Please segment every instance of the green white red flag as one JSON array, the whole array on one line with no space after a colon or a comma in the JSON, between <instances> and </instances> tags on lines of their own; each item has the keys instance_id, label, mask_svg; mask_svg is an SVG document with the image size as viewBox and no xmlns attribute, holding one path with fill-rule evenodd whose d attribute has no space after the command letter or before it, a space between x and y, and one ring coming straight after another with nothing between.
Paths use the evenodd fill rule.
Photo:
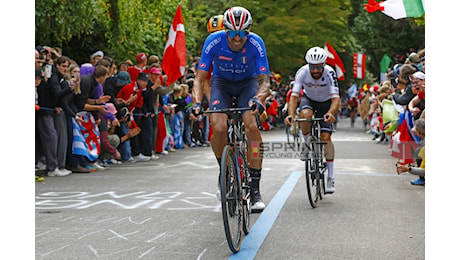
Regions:
<instances>
[{"instance_id":1,"label":"green white red flag","mask_svg":"<svg viewBox=\"0 0 460 260\"><path fill-rule=\"evenodd\" d=\"M418 17L422 16L425 12L424 8L425 2L424 0L390 0L378 2L374 0L368 0L368 4L364 4L365 9L369 12L372 13L376 11L380 11L396 20L399 19L409 17Z\"/></svg>"}]
</instances>

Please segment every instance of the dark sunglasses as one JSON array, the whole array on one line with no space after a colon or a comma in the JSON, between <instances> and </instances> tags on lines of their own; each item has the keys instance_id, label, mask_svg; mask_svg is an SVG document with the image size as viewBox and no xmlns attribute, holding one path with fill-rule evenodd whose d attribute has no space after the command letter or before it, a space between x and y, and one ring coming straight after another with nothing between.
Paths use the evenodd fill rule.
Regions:
<instances>
[{"instance_id":1,"label":"dark sunglasses","mask_svg":"<svg viewBox=\"0 0 460 260\"><path fill-rule=\"evenodd\" d=\"M240 38L243 38L249 34L249 31L247 30L242 30L238 31L234 30L227 30L226 32L229 37L234 38L235 38L238 34Z\"/></svg>"},{"instance_id":2,"label":"dark sunglasses","mask_svg":"<svg viewBox=\"0 0 460 260\"><path fill-rule=\"evenodd\" d=\"M309 64L309 67L310 71L315 70L322 70L324 68L324 64Z\"/></svg>"}]
</instances>

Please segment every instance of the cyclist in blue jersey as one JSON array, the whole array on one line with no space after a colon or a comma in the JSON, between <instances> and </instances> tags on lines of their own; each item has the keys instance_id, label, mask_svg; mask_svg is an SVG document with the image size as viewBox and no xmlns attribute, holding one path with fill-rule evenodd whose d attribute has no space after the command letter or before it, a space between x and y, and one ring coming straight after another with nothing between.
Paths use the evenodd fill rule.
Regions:
<instances>
[{"instance_id":1,"label":"cyclist in blue jersey","mask_svg":"<svg viewBox=\"0 0 460 260\"><path fill-rule=\"evenodd\" d=\"M210 110L228 108L232 106L232 99L236 98L236 107L244 107L256 105L256 111L247 112L242 116L250 148L254 142L255 144L263 141L254 116L257 113L262 113L265 109L265 100L270 94L269 66L265 46L261 37L251 32L252 18L250 12L242 7L232 7L225 11L223 22L225 29L212 33L206 38L198 66L193 89L194 107L195 111L200 111L203 94L203 85L212 65ZM211 143L213 151L220 165L221 158L224 147L227 143L227 114L213 113L210 118L213 132ZM266 207L260 195L259 186L261 176L262 158L249 156L248 157L251 180L252 212L260 212Z\"/></svg>"},{"instance_id":2,"label":"cyclist in blue jersey","mask_svg":"<svg viewBox=\"0 0 460 260\"><path fill-rule=\"evenodd\" d=\"M335 192L335 183L333 171L334 150L334 146L331 140L332 129L332 125L336 120L335 115L339 108L340 103L339 88L335 72L330 66L326 64L327 55L324 49L317 47L313 47L308 50L305 57L308 64L304 65L297 71L288 108L288 115L284 121L291 126L296 111L298 98L300 98L300 118L312 118L314 109L317 111L316 117L324 117L324 121L320 122L321 129L320 140L327 142L325 149L326 164L328 172L327 186L325 190L326 194ZM310 134L310 122L301 122L300 126L306 143ZM306 150L304 145L301 155L301 160L306 160Z\"/></svg>"}]
</instances>

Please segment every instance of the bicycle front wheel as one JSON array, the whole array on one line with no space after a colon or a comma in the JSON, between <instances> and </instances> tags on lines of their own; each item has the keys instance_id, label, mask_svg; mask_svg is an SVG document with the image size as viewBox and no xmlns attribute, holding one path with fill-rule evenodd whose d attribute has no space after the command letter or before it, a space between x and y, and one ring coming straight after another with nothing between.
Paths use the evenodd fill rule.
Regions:
<instances>
[{"instance_id":1,"label":"bicycle front wheel","mask_svg":"<svg viewBox=\"0 0 460 260\"><path fill-rule=\"evenodd\" d=\"M320 185L319 167L316 163L315 157L313 151L309 151L307 155L307 158L305 162L305 172L307 191L308 197L310 204L313 208L317 208L320 197L321 186Z\"/></svg>"},{"instance_id":2,"label":"bicycle front wheel","mask_svg":"<svg viewBox=\"0 0 460 260\"><path fill-rule=\"evenodd\" d=\"M227 145L224 149L221 162L220 186L221 190L221 199L223 222L227 241L231 251L234 253L239 252L242 240L243 210L240 197L240 192L238 178L237 173L238 175L235 152L233 146Z\"/></svg>"},{"instance_id":3,"label":"bicycle front wheel","mask_svg":"<svg viewBox=\"0 0 460 260\"><path fill-rule=\"evenodd\" d=\"M287 124L286 123L285 130L287 138L287 142L289 146L293 146L295 141L294 136L292 132L292 126L290 126Z\"/></svg>"}]
</instances>

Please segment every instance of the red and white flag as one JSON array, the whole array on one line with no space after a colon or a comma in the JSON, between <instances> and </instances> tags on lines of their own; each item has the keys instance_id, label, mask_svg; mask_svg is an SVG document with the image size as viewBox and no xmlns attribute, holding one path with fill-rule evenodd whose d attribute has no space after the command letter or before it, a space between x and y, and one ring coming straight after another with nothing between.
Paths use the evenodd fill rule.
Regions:
<instances>
[{"instance_id":1,"label":"red and white flag","mask_svg":"<svg viewBox=\"0 0 460 260\"><path fill-rule=\"evenodd\" d=\"M336 72L338 81L339 80L345 80L345 68L342 61L332 46L327 42L326 43L324 49L326 52L328 56L326 63L334 67L335 67Z\"/></svg>"},{"instance_id":2,"label":"red and white flag","mask_svg":"<svg viewBox=\"0 0 460 260\"><path fill-rule=\"evenodd\" d=\"M184 75L185 71L186 61L186 49L185 28L181 9L181 5L179 3L177 10L170 28L164 52L162 63L162 68L167 76L167 80L166 85L167 86L174 82Z\"/></svg>"},{"instance_id":3,"label":"red and white flag","mask_svg":"<svg viewBox=\"0 0 460 260\"><path fill-rule=\"evenodd\" d=\"M354 78L363 79L365 74L365 68L366 62L365 64L366 59L366 55L361 53L354 53L353 56L353 72Z\"/></svg>"}]
</instances>

